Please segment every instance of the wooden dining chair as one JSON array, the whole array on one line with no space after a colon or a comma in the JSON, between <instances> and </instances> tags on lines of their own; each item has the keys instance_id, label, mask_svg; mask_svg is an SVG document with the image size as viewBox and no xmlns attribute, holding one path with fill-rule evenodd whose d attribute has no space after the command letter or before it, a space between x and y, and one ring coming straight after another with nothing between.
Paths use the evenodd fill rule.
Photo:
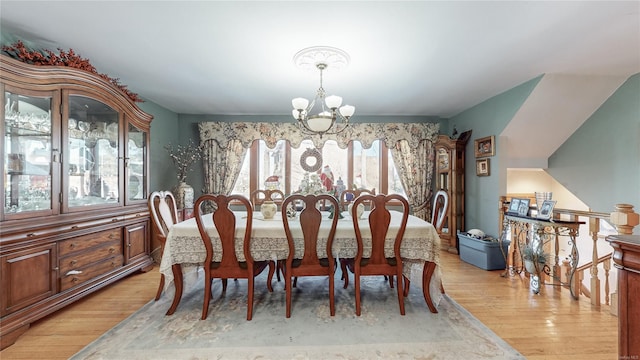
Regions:
<instances>
[{"instance_id":1,"label":"wooden dining chair","mask_svg":"<svg viewBox=\"0 0 640 360\"><path fill-rule=\"evenodd\" d=\"M160 244L160 252L162 257L167 236L170 228L178 222L178 215L175 198L171 191L153 191L148 198L148 204L156 234L156 238ZM160 298L164 288L165 280L164 276L162 273L161 276L160 283L155 298L156 302Z\"/></svg>"},{"instance_id":2,"label":"wooden dining chair","mask_svg":"<svg viewBox=\"0 0 640 360\"><path fill-rule=\"evenodd\" d=\"M443 190L438 190L434 196L432 211L431 222L434 226L439 235L441 233L447 219L448 212L449 206L449 202L448 193Z\"/></svg>"},{"instance_id":3,"label":"wooden dining chair","mask_svg":"<svg viewBox=\"0 0 640 360\"><path fill-rule=\"evenodd\" d=\"M250 251L250 245L252 229L253 213L251 204L247 198L241 195L218 195L206 194L200 196L196 201L194 208L197 225L206 250L206 257L204 262L205 280L204 299L201 320L207 319L209 303L211 298L211 283L214 278L221 278L223 286L222 292L226 291L227 279L248 279L247 293L248 292L247 320L252 320L254 289L254 278L268 267L269 271L267 285L269 292L273 291L271 284L272 277L275 269L275 263L271 261L254 261ZM245 261L239 261L235 251L235 235L237 230L236 217L229 207L232 201L235 207L241 207L245 210L247 215L244 219L244 232L242 238ZM212 241L205 223L205 217L211 217L214 226L218 234L222 250L220 254L215 254ZM212 213L203 214L203 203L213 204L215 209Z\"/></svg>"},{"instance_id":4,"label":"wooden dining chair","mask_svg":"<svg viewBox=\"0 0 640 360\"><path fill-rule=\"evenodd\" d=\"M289 249L289 254L286 260L285 269L286 311L286 317L289 318L291 314L292 288L292 277L317 276L329 276L329 291L330 315L335 316L334 283L334 275L336 264L332 252L332 246L339 217L333 215L326 242L325 253L318 253L317 246L319 239L319 233L323 215L318 209L320 205L329 204L335 208L339 205L337 199L333 196L325 194L317 195L310 195L294 194L285 198L282 208L282 216ZM294 202L303 203L303 210L299 213L298 219L291 219L287 216L286 209L287 205ZM290 223L294 221L299 221L302 234L302 241L295 239L292 233ZM301 259L295 259L296 247L303 246Z\"/></svg>"},{"instance_id":5,"label":"wooden dining chair","mask_svg":"<svg viewBox=\"0 0 640 360\"><path fill-rule=\"evenodd\" d=\"M431 223L440 235L447 219L449 206L449 202L448 193L443 190L438 190L434 196L432 210ZM407 297L410 290L410 283L409 279L405 278L404 291L404 296ZM440 283L440 289L441 293L445 293L444 287L442 281Z\"/></svg>"},{"instance_id":6,"label":"wooden dining chair","mask_svg":"<svg viewBox=\"0 0 640 360\"><path fill-rule=\"evenodd\" d=\"M396 194L386 195L382 194L374 195L366 194L358 197L355 201L352 210L352 215L357 245L357 252L354 264L354 277L356 304L356 315L360 317L361 309L360 277L371 275L386 275L391 279L395 278L401 315L405 315L403 286L402 259L399 252L407 223L410 209L408 201L400 195ZM390 202L399 202L402 206L402 217L400 223L396 224L399 228L394 240L394 257L385 257L385 243L390 224L391 215L387 207ZM359 221L355 215L357 205L365 201L371 201L373 206L368 218L368 222L371 236L371 253L368 257L364 258L364 243Z\"/></svg>"},{"instance_id":7,"label":"wooden dining chair","mask_svg":"<svg viewBox=\"0 0 640 360\"><path fill-rule=\"evenodd\" d=\"M265 189L259 189L253 191L250 196L250 200L253 207L254 211L258 211L260 205L266 201L270 200L275 202L276 204L281 205L285 198L285 194L280 190L274 189L275 190Z\"/></svg>"},{"instance_id":8,"label":"wooden dining chair","mask_svg":"<svg viewBox=\"0 0 640 360\"><path fill-rule=\"evenodd\" d=\"M375 187L371 189L356 189L344 190L340 195L340 207L343 211L347 211L348 205L353 202L356 198L362 194L376 195ZM372 207L370 202L365 202L364 204L366 209L368 210Z\"/></svg>"}]
</instances>

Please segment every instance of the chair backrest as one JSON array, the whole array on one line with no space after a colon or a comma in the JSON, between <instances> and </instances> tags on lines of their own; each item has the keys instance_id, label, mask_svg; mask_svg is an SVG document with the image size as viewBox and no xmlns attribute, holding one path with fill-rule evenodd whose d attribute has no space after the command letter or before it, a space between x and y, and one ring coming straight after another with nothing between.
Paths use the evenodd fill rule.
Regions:
<instances>
[{"instance_id":1,"label":"chair backrest","mask_svg":"<svg viewBox=\"0 0 640 360\"><path fill-rule=\"evenodd\" d=\"M432 217L431 222L439 234L441 233L447 219L449 206L449 202L448 193L443 190L438 190L434 196L432 211Z\"/></svg>"},{"instance_id":2,"label":"chair backrest","mask_svg":"<svg viewBox=\"0 0 640 360\"><path fill-rule=\"evenodd\" d=\"M385 255L385 241L390 225L391 215L387 206L392 202L394 207L397 206L396 200L402 205L402 217L399 224L393 224L400 226L394 241L394 255L396 264L401 264L400 248L406 227L410 210L408 201L399 194L392 194L388 195L380 194L377 195L365 194L358 197L354 202L352 210L352 215L357 243L358 251L355 262L360 264L363 257L363 239L357 215L357 206L361 203L369 200L372 204L372 209L369 214L368 221L371 233L372 247L370 256L366 266L373 265L391 265Z\"/></svg>"},{"instance_id":3,"label":"chair backrest","mask_svg":"<svg viewBox=\"0 0 640 360\"><path fill-rule=\"evenodd\" d=\"M375 187L371 189L358 189L344 190L340 195L340 205L343 211L346 211L349 203L353 202L356 198L363 194L376 195ZM366 209L371 209L371 202L368 201L364 203Z\"/></svg>"},{"instance_id":4,"label":"chair backrest","mask_svg":"<svg viewBox=\"0 0 640 360\"><path fill-rule=\"evenodd\" d=\"M216 263L220 262L217 269L222 270L232 268L237 270L240 266L235 250L236 217L230 207L231 203L234 202L234 207L245 207L241 210L246 210L245 229L243 240L244 255L249 269L253 268L253 260L250 253L250 241L252 229L252 217L253 213L251 204L247 198L241 195L222 195L204 194L197 199L194 205L194 212L198 228L206 250L206 258L204 264L211 264L214 260L214 251L212 241L205 223L209 223L206 218L211 216L213 225L217 232L221 242L222 254L216 257ZM211 204L215 204L213 213L204 214L204 203Z\"/></svg>"},{"instance_id":5,"label":"chair backrest","mask_svg":"<svg viewBox=\"0 0 640 360\"><path fill-rule=\"evenodd\" d=\"M273 201L277 204L282 204L285 198L284 193L280 190L274 189L276 190L270 190L260 189L252 192L250 196L250 201L253 206L254 210L258 210L258 206L262 204L265 201L269 200Z\"/></svg>"},{"instance_id":6,"label":"chair backrest","mask_svg":"<svg viewBox=\"0 0 640 360\"><path fill-rule=\"evenodd\" d=\"M327 261L320 259L317 253L317 245L321 221L322 221L322 212L318 209L319 205L324 206L327 202L334 208L338 208L338 202L335 197L327 194L315 195L311 195L293 194L285 198L281 209L283 222L289 246L289 255L287 259L288 268L291 268L295 254L294 238L290 226L290 221L299 221L302 229L302 233L304 240L304 251L302 259L293 266L299 267L308 266L328 266L330 270L329 274L333 274L334 260L331 250L339 216L333 216L331 225L327 239L326 250L326 257ZM287 206L292 203L295 204L303 204L303 208L299 214L297 220L291 220L287 215Z\"/></svg>"},{"instance_id":7,"label":"chair backrest","mask_svg":"<svg viewBox=\"0 0 640 360\"><path fill-rule=\"evenodd\" d=\"M150 194L148 201L149 207L155 227L161 237L166 238L168 232L172 226L178 222L178 214L176 206L176 202L173 194L169 191L155 191Z\"/></svg>"}]
</instances>

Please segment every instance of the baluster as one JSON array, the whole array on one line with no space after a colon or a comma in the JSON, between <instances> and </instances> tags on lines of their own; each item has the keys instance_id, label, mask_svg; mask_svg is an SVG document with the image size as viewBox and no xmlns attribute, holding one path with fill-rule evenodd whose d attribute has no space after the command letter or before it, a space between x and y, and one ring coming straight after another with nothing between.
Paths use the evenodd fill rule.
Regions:
<instances>
[{"instance_id":1,"label":"baluster","mask_svg":"<svg viewBox=\"0 0 640 360\"><path fill-rule=\"evenodd\" d=\"M596 218L589 218L589 229L593 242L592 258L592 262L590 270L591 278L590 284L591 300L591 304L597 306L595 307L600 307L601 303L600 296L600 281L598 277L598 255L597 246L598 234L600 227L600 219Z\"/></svg>"},{"instance_id":2,"label":"baluster","mask_svg":"<svg viewBox=\"0 0 640 360\"><path fill-rule=\"evenodd\" d=\"M609 257L603 262L603 266L605 275L605 303L606 305L610 305L610 298L609 294L610 290L609 281L609 273L611 266L611 257Z\"/></svg>"}]
</instances>

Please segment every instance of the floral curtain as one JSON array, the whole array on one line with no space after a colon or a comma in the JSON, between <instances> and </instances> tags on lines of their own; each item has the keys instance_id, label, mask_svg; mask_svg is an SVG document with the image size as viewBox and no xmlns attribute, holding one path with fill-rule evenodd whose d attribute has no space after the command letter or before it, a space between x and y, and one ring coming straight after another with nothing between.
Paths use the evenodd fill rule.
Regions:
<instances>
[{"instance_id":1,"label":"floral curtain","mask_svg":"<svg viewBox=\"0 0 640 360\"><path fill-rule=\"evenodd\" d=\"M212 140L203 141L204 147L204 153L203 158L205 179L204 180L204 193L217 194L230 194L234 186L236 180L240 172L247 149L239 140L229 140L224 148L221 148L216 141Z\"/></svg>"},{"instance_id":2,"label":"floral curtain","mask_svg":"<svg viewBox=\"0 0 640 360\"><path fill-rule=\"evenodd\" d=\"M319 150L327 140L335 140L340 148L346 148L351 140L359 140L364 148L370 148L375 139L384 141L387 147L391 149L395 164L415 215L427 219L429 209L428 205L434 162L434 146L439 130L439 124L433 123L361 123L351 124L343 133L331 135L326 134L322 137L303 134L294 123L234 122L201 122L199 126L201 144L205 144L205 192L230 194L241 168L246 151L256 139L264 140L268 148L274 148L278 140L287 139L293 148L298 148L303 140L310 139Z\"/></svg>"},{"instance_id":3,"label":"floral curtain","mask_svg":"<svg viewBox=\"0 0 640 360\"><path fill-rule=\"evenodd\" d=\"M378 139L384 141L390 149L399 141L404 139L410 146L416 148L422 140L429 140L434 144L439 130L439 124L433 123L359 123L351 124L345 131L334 135L326 134L321 138L316 135L304 135L294 123L232 122L199 122L200 138L202 143L211 140L215 140L220 148L226 148L231 140L241 141L243 147L249 148L254 140L259 139L264 140L269 148L274 148L278 140L287 139L293 148L298 148L303 140L308 139L312 141L317 148L321 149L327 140L335 140L340 148L346 148L351 140L359 140L364 148L370 148L373 142Z\"/></svg>"},{"instance_id":4,"label":"floral curtain","mask_svg":"<svg viewBox=\"0 0 640 360\"><path fill-rule=\"evenodd\" d=\"M425 140L420 142L418 147L411 147L408 142L404 140L399 140L394 147L390 147L395 165L408 198L414 216L430 221L430 196L435 156L434 141L430 140Z\"/></svg>"}]
</instances>

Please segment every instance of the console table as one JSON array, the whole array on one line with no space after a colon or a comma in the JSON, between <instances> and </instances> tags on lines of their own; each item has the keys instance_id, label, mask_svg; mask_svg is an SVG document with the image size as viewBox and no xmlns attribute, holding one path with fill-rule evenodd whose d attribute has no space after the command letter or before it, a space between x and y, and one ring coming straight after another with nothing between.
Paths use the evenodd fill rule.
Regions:
<instances>
[{"instance_id":1,"label":"console table","mask_svg":"<svg viewBox=\"0 0 640 360\"><path fill-rule=\"evenodd\" d=\"M640 236L636 235L610 235L606 239L614 249L613 257L614 265L618 270L618 317L619 329L618 333L619 339L619 359L637 359L640 355L640 321L640 301L638 297L640 293Z\"/></svg>"},{"instance_id":2,"label":"console table","mask_svg":"<svg viewBox=\"0 0 640 360\"><path fill-rule=\"evenodd\" d=\"M553 246L553 259L551 266L547 263L540 269L540 273L532 274L531 284L532 290L537 294L540 290L540 283L536 280L543 274L552 277L554 285L569 287L572 297L577 300L579 294L577 290L579 284L575 284L574 277L579 258L576 242L579 226L585 223L580 221L545 220L529 217L510 215L505 215L503 222L503 231L500 237L500 241L506 240L507 231L511 230L511 243L508 251L506 268L503 277L508 275L519 274L524 271L524 260L520 248L526 244L530 244L535 247L543 247L549 243ZM568 258L570 267L567 276L568 282L561 282L561 267L558 254L559 250L559 240L561 236L567 237L571 248Z\"/></svg>"}]
</instances>

